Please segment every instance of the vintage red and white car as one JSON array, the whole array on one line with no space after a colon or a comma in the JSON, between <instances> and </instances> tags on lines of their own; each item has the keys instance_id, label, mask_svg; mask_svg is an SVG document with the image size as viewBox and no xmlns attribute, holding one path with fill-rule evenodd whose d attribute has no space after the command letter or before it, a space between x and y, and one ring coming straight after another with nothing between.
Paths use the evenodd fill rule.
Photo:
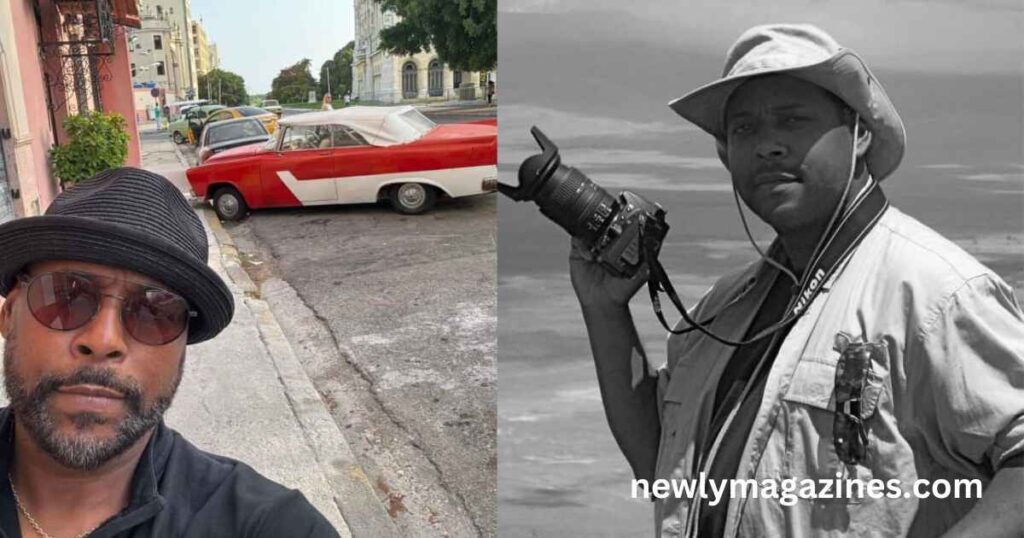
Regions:
<instances>
[{"instance_id":1,"label":"vintage red and white car","mask_svg":"<svg viewBox=\"0 0 1024 538\"><path fill-rule=\"evenodd\" d=\"M436 124L411 106L381 107L354 106L337 110L306 113L282 118L274 138L263 144L247 145L218 153L187 172L187 178L196 196L212 201L217 214L224 220L240 220L252 209L339 204L373 203L388 200L394 209L402 213L415 214L427 211L439 197L461 197L493 192L497 184L497 127L493 123Z\"/></svg>"}]
</instances>

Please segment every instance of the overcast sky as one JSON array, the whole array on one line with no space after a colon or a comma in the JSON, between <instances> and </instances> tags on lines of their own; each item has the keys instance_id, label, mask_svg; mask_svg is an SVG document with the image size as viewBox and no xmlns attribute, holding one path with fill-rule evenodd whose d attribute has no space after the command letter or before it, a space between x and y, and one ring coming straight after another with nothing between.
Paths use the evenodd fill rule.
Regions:
<instances>
[{"instance_id":1,"label":"overcast sky","mask_svg":"<svg viewBox=\"0 0 1024 538\"><path fill-rule=\"evenodd\" d=\"M209 39L217 44L223 69L237 73L244 78L248 92L257 94L269 92L272 80L280 70L305 58L311 58L314 77L318 77L320 66L348 42L354 39L354 10L352 0L293 0L286 2L274 0L191 0L192 17L197 19L201 17Z\"/></svg>"},{"instance_id":2,"label":"overcast sky","mask_svg":"<svg viewBox=\"0 0 1024 538\"><path fill-rule=\"evenodd\" d=\"M872 66L930 71L991 72L1021 72L1024 55L1024 2L1016 0L773 0L769 2L757 0L649 0L642 3L624 3L619 0L499 0L499 12L542 13L579 12L581 24L603 15L614 15L618 32L596 34L602 40L644 41L688 46L723 56L729 46L747 27L768 22L809 22L822 26L839 41L872 60Z\"/></svg>"}]
</instances>

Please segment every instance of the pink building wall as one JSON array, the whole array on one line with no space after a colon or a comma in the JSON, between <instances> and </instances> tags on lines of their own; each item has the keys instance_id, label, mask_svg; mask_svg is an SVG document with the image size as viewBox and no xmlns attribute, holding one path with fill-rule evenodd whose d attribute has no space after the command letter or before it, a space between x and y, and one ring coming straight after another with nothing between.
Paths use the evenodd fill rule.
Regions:
<instances>
[{"instance_id":1,"label":"pink building wall","mask_svg":"<svg viewBox=\"0 0 1024 538\"><path fill-rule=\"evenodd\" d=\"M52 145L54 140L47 107L46 95L47 89L44 84L43 69L39 56L35 17L33 13L31 0L12 0L12 15L19 61L27 122L31 136L32 177L24 177L19 171L19 181L23 184L23 192L27 194L32 193L24 188L26 182L31 182L38 197L39 211L43 212L58 192L56 181L52 178L48 156L49 149Z\"/></svg>"},{"instance_id":2,"label":"pink building wall","mask_svg":"<svg viewBox=\"0 0 1024 538\"><path fill-rule=\"evenodd\" d=\"M125 165L137 167L141 165L141 145L135 111L134 96L128 47L127 33L119 31L115 41L115 54L108 58L108 67L112 75L110 80L101 82L101 98L105 113L120 113L126 119L126 128L130 138L128 146L128 154Z\"/></svg>"},{"instance_id":3,"label":"pink building wall","mask_svg":"<svg viewBox=\"0 0 1024 538\"><path fill-rule=\"evenodd\" d=\"M49 151L55 142L66 142L61 124L67 113L66 107L59 107L53 113L56 125L52 125L47 102L48 89L44 78L45 69L39 54L39 34L45 39L59 40L55 5L52 0L38 0L42 19L42 27L37 29L38 25L32 8L33 0L11 0L13 23L24 97L25 112L31 138L31 171L18 170L23 194L38 199L38 212L43 213L60 190L50 166ZM122 28L117 28L113 54L102 69L110 71L110 80L101 81L100 97L105 112L116 112L124 116L130 140L125 165L141 166L141 147L135 113L127 35ZM50 58L52 72L59 72L60 59Z\"/></svg>"}]
</instances>

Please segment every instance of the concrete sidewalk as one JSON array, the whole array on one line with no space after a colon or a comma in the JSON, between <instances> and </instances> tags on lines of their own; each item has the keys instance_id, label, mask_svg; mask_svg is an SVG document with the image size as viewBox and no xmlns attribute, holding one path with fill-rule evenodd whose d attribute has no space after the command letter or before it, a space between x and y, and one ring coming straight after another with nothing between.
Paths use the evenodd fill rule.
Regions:
<instances>
[{"instance_id":1,"label":"concrete sidewalk","mask_svg":"<svg viewBox=\"0 0 1024 538\"><path fill-rule=\"evenodd\" d=\"M267 318L258 301L250 302L241 288L229 276L223 262L224 255L211 230L207 227L210 244L210 266L225 279L234 296L236 307L233 322L213 340L188 348L184 378L175 401L167 415L167 423L200 448L245 462L267 477L288 487L301 490L313 505L332 522L343 536L352 536L335 497L335 491L320 463L318 452L307 428L311 426L319 429L313 408L320 400L307 379L308 387L302 387L301 379L293 382L298 387L289 387L286 378L296 377L294 358L286 342L282 343L276 321Z\"/></svg>"},{"instance_id":2,"label":"concrete sidewalk","mask_svg":"<svg viewBox=\"0 0 1024 538\"><path fill-rule=\"evenodd\" d=\"M176 151L176 145L171 138L167 129L157 130L155 122L140 123L139 130L142 153L143 168L165 176L182 190L188 193L189 189L185 172L190 164L182 158L181 153Z\"/></svg>"},{"instance_id":3,"label":"concrete sidewalk","mask_svg":"<svg viewBox=\"0 0 1024 538\"><path fill-rule=\"evenodd\" d=\"M210 246L209 265L222 276L234 295L236 310L231 324L217 338L189 348L185 374L179 393L166 418L169 424L202 449L241 460L271 479L303 492L307 499L336 526L342 536L398 536L395 527L317 391L306 374L265 301L258 298L257 288L242 268L235 248L211 208L202 206L196 209L206 228ZM190 197L191 193L184 173L188 162L170 138L150 125L142 132L143 168L165 175Z\"/></svg>"}]
</instances>

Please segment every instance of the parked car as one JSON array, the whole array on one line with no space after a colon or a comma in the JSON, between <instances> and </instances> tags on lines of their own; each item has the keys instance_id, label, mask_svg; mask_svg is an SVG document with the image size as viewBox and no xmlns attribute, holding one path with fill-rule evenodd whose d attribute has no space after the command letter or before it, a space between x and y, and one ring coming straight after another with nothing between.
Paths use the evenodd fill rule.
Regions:
<instances>
[{"instance_id":1,"label":"parked car","mask_svg":"<svg viewBox=\"0 0 1024 538\"><path fill-rule=\"evenodd\" d=\"M193 99L195 100L179 101L168 103L170 115L169 113L168 118L178 119L186 113L188 109L198 106L210 104L209 99Z\"/></svg>"},{"instance_id":2,"label":"parked car","mask_svg":"<svg viewBox=\"0 0 1024 538\"><path fill-rule=\"evenodd\" d=\"M269 133L273 134L277 128L278 116L273 113L261 108L249 106L241 106L221 109L209 115L206 120L205 124L231 119L247 117L252 117L256 118L262 122Z\"/></svg>"},{"instance_id":3,"label":"parked car","mask_svg":"<svg viewBox=\"0 0 1024 538\"><path fill-rule=\"evenodd\" d=\"M205 121L210 112L216 111L225 107L221 105L202 105L192 107L184 112L181 118L171 123L169 127L170 135L175 142L179 144L183 144L187 141L193 141L195 137L189 135L199 132L199 130L192 131L191 126L194 125L199 126Z\"/></svg>"},{"instance_id":4,"label":"parked car","mask_svg":"<svg viewBox=\"0 0 1024 538\"><path fill-rule=\"evenodd\" d=\"M386 107L351 106L338 110L306 113L282 118L277 135L265 144L248 145L221 152L187 171L187 178L196 195L212 201L219 216L225 220L239 220L251 209L390 201L395 210L408 214L423 213L431 208L439 196L458 197L494 192L497 186L497 129L494 125L464 124L437 125L410 106Z\"/></svg>"},{"instance_id":5,"label":"parked car","mask_svg":"<svg viewBox=\"0 0 1024 538\"><path fill-rule=\"evenodd\" d=\"M271 99L267 99L262 101L261 107L266 110L274 113L280 117L283 113L283 109L277 100Z\"/></svg>"},{"instance_id":6,"label":"parked car","mask_svg":"<svg viewBox=\"0 0 1024 538\"><path fill-rule=\"evenodd\" d=\"M201 163L220 152L241 146L265 143L272 138L261 121L255 118L241 118L221 121L209 124L203 130L199 146L199 159Z\"/></svg>"}]
</instances>

